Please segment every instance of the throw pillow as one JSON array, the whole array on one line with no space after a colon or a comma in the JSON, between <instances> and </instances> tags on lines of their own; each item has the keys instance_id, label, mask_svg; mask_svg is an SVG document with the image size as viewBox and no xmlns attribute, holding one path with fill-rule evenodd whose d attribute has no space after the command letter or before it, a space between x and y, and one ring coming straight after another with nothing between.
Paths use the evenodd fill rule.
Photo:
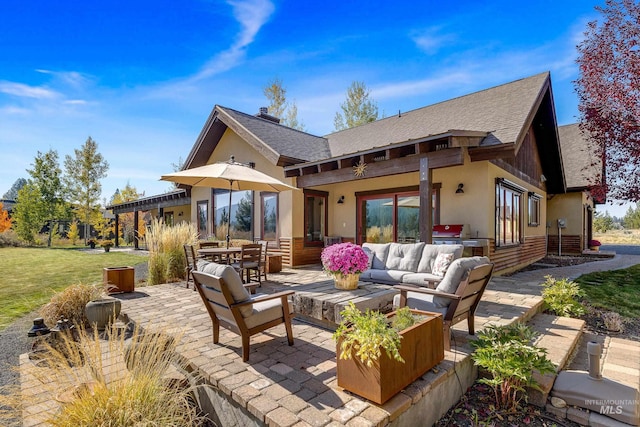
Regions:
<instances>
[{"instance_id":1,"label":"throw pillow","mask_svg":"<svg viewBox=\"0 0 640 427\"><path fill-rule=\"evenodd\" d=\"M450 265L453 260L454 254L441 253L437 255L432 271L432 274L442 277L444 277L445 274Z\"/></svg>"}]
</instances>

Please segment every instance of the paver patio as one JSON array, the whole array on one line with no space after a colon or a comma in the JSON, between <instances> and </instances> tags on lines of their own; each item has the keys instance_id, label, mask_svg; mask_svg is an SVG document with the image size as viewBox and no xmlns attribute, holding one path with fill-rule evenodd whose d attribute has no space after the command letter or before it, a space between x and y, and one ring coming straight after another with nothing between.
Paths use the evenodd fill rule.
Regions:
<instances>
[{"instance_id":1,"label":"paver patio","mask_svg":"<svg viewBox=\"0 0 640 427\"><path fill-rule=\"evenodd\" d=\"M250 359L247 363L242 362L240 337L221 328L220 344L213 345L211 322L198 293L179 284L167 284L158 286L138 288L138 292L122 295L123 311L135 322L147 327L175 327L185 332L178 351L211 387L207 389L208 399L217 410L221 425L322 426L340 426L429 425L438 419L459 397L475 378L464 322L455 326L452 352L445 352L445 360L384 405L378 406L340 389L336 381L335 344L329 331L297 320L293 322L295 342L293 347L287 346L284 326L279 326L252 337ZM552 274L557 277L572 276L566 268L524 273L510 277L493 278L476 313L476 329L481 329L488 323L507 324L517 320L527 320L537 313L542 303L538 290L544 274ZM278 274L271 274L262 291L271 292L285 287L291 288L327 278L318 268L310 269L285 270ZM640 370L615 361L624 361L629 345L613 340L603 360L605 372ZM598 269L621 268L638 263L638 257L623 260L616 256L617 262L599 261ZM24 425L38 425L35 411ZM587 273L590 267L582 265L580 270Z\"/></svg>"}]
</instances>

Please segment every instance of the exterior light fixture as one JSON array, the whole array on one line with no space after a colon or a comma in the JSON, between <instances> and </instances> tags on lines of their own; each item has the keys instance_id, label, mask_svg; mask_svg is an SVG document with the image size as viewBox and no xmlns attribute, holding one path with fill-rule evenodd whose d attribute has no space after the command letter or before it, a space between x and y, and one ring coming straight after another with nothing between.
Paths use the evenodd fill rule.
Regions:
<instances>
[{"instance_id":1,"label":"exterior light fixture","mask_svg":"<svg viewBox=\"0 0 640 427\"><path fill-rule=\"evenodd\" d=\"M339 204L343 204L344 202L345 196L343 195L341 196L340 197L337 202Z\"/></svg>"},{"instance_id":2,"label":"exterior light fixture","mask_svg":"<svg viewBox=\"0 0 640 427\"><path fill-rule=\"evenodd\" d=\"M464 184L463 183L459 183L456 191L454 192L457 194L462 194L464 193L463 186L464 188Z\"/></svg>"}]
</instances>

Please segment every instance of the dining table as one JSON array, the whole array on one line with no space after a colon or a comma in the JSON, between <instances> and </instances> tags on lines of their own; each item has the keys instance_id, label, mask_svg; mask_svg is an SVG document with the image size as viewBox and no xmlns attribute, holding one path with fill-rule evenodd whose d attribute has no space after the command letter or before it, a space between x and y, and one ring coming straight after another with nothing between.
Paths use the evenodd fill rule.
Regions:
<instances>
[{"instance_id":1,"label":"dining table","mask_svg":"<svg viewBox=\"0 0 640 427\"><path fill-rule=\"evenodd\" d=\"M205 247L197 250L199 257L215 262L222 263L230 263L237 255L241 253L241 247Z\"/></svg>"}]
</instances>

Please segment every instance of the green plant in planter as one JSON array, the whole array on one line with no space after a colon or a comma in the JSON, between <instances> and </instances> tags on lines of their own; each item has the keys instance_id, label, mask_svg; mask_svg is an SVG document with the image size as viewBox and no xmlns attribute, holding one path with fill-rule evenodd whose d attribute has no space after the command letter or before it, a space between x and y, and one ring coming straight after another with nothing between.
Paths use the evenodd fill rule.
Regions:
<instances>
[{"instance_id":1,"label":"green plant in planter","mask_svg":"<svg viewBox=\"0 0 640 427\"><path fill-rule=\"evenodd\" d=\"M480 378L479 382L489 385L494 391L497 407L511 411L516 411L521 398L526 398L526 387L540 389L533 376L533 371L537 370L540 374L555 372L555 366L546 356L547 350L530 344L537 334L527 326L522 324L514 324L506 326L489 326L483 331L478 334L478 339L470 344L476 349L472 355L475 364L487 370L491 376L490 378Z\"/></svg>"},{"instance_id":2,"label":"green plant in planter","mask_svg":"<svg viewBox=\"0 0 640 427\"><path fill-rule=\"evenodd\" d=\"M579 316L585 313L584 307L580 304L576 298L584 296L584 292L582 291L577 283L565 278L558 280L549 275L545 276L546 281L542 285L543 289L542 294L543 300L550 311L559 316Z\"/></svg>"},{"instance_id":3,"label":"green plant in planter","mask_svg":"<svg viewBox=\"0 0 640 427\"><path fill-rule=\"evenodd\" d=\"M349 359L354 355L358 357L360 361L370 367L381 356L381 349L384 349L389 357L404 363L404 361L399 352L402 338L399 332L416 323L415 317L410 311L408 307L398 309L391 323L383 313L369 309L363 312L358 309L352 301L341 313L343 319L333 336L335 341L341 340L341 351L340 358Z\"/></svg>"}]
</instances>

